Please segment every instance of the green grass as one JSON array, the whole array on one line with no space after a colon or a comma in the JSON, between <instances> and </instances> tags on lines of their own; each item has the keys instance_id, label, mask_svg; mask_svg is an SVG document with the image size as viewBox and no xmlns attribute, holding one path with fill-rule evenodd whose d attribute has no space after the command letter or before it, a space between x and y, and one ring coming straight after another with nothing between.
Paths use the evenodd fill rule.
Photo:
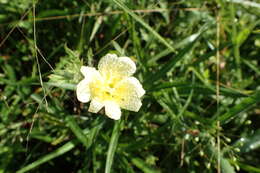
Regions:
<instances>
[{"instance_id":1,"label":"green grass","mask_svg":"<svg viewBox=\"0 0 260 173\"><path fill-rule=\"evenodd\" d=\"M225 0L207 1L162 0L158 1L146 0L139 1L121 0L93 1L95 0L69 1L0 0L0 173L25 172L43 173L48 172L74 172L78 173L89 172L97 173L102 172L110 173L117 172L129 173L142 172L148 173L169 172L209 173L260 172L260 136L260 103L260 11L260 1ZM79 70L81 65L97 66L99 59L109 52L131 57L137 63L137 71L135 75L141 82L146 92L140 112L123 111L121 121L114 121L106 117L102 111L95 115L87 111L89 104L82 104L76 99L75 86L83 78Z\"/></svg>"}]
</instances>

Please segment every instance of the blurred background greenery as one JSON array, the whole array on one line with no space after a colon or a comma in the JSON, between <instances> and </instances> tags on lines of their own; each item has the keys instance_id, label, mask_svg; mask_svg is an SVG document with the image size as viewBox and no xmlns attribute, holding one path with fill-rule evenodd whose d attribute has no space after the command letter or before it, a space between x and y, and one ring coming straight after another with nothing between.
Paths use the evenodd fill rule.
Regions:
<instances>
[{"instance_id":1,"label":"blurred background greenery","mask_svg":"<svg viewBox=\"0 0 260 173\"><path fill-rule=\"evenodd\" d=\"M99 1L91 0L44 0L0 0L0 173L25 172L66 172L71 173L94 172L139 172L152 173L156 172L201 173L221 172L225 173L244 172L260 172L260 66L260 1L234 0L195 0L191 1L179 0L103 0ZM137 64L138 70L135 75L141 82L147 92L143 100L143 105L139 113L123 111L122 121L113 121L106 117L102 111L96 115L87 112L88 104L82 104L77 101L75 94L75 86L82 77L78 69L82 65L96 66L99 59L109 52L131 57Z\"/></svg>"}]
</instances>

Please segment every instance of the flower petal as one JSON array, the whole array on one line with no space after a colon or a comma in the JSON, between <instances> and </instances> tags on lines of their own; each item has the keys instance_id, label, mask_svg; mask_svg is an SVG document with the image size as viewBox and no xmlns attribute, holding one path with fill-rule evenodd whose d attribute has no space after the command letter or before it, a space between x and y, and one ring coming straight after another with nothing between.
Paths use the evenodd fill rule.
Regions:
<instances>
[{"instance_id":1,"label":"flower petal","mask_svg":"<svg viewBox=\"0 0 260 173\"><path fill-rule=\"evenodd\" d=\"M92 100L89 107L88 111L94 113L96 113L100 111L104 105L104 104L96 99L92 99Z\"/></svg>"},{"instance_id":2,"label":"flower petal","mask_svg":"<svg viewBox=\"0 0 260 173\"><path fill-rule=\"evenodd\" d=\"M133 77L130 77L123 80L116 86L115 91L115 97L117 101L121 108L133 111L138 112L142 104L141 101L140 97L142 97L145 93L145 91L140 83L137 79Z\"/></svg>"},{"instance_id":3,"label":"flower petal","mask_svg":"<svg viewBox=\"0 0 260 173\"><path fill-rule=\"evenodd\" d=\"M117 55L113 54L107 54L107 55L103 57L100 61L98 65L98 69L103 76L112 75L110 76L121 77L127 77L132 75L136 70L136 66L135 64L130 58L126 57L117 57Z\"/></svg>"},{"instance_id":4,"label":"flower petal","mask_svg":"<svg viewBox=\"0 0 260 173\"><path fill-rule=\"evenodd\" d=\"M138 112L142 105L142 103L140 99L141 98L135 97L125 97L124 99L119 102L120 107L123 109L129 110L131 111Z\"/></svg>"},{"instance_id":5,"label":"flower petal","mask_svg":"<svg viewBox=\"0 0 260 173\"><path fill-rule=\"evenodd\" d=\"M91 80L93 78L97 75L98 75L99 72L95 69L96 68L86 66L82 66L80 70L81 72L87 80Z\"/></svg>"},{"instance_id":6,"label":"flower petal","mask_svg":"<svg viewBox=\"0 0 260 173\"><path fill-rule=\"evenodd\" d=\"M85 78L80 82L77 86L76 92L78 100L84 103L89 102L91 98L92 95L91 92L90 84L98 80L102 81L102 78L100 74L96 69L92 67L82 66L81 69L80 69Z\"/></svg>"},{"instance_id":7,"label":"flower petal","mask_svg":"<svg viewBox=\"0 0 260 173\"><path fill-rule=\"evenodd\" d=\"M81 102L85 103L90 101L90 95L91 97L89 86L89 80L84 79L77 85L76 90L77 99Z\"/></svg>"},{"instance_id":8,"label":"flower petal","mask_svg":"<svg viewBox=\"0 0 260 173\"><path fill-rule=\"evenodd\" d=\"M110 118L115 120L119 120L121 116L121 112L120 108L118 104L112 101L106 101L105 104L105 114Z\"/></svg>"},{"instance_id":9,"label":"flower petal","mask_svg":"<svg viewBox=\"0 0 260 173\"><path fill-rule=\"evenodd\" d=\"M135 73L136 69L136 66L133 60L128 57L119 57L119 64L121 65L119 70L122 71L124 71L127 76L130 76Z\"/></svg>"},{"instance_id":10,"label":"flower petal","mask_svg":"<svg viewBox=\"0 0 260 173\"><path fill-rule=\"evenodd\" d=\"M145 91L142 86L138 79L137 79L134 77L130 77L125 80L126 84L130 86L131 88L135 90L138 96L138 97L142 97L145 93Z\"/></svg>"}]
</instances>

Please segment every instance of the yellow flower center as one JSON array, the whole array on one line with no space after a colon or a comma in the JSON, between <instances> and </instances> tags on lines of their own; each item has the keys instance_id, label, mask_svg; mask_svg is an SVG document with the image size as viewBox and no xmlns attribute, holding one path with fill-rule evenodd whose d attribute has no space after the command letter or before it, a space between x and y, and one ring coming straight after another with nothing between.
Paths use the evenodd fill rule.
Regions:
<instances>
[{"instance_id":1,"label":"yellow flower center","mask_svg":"<svg viewBox=\"0 0 260 173\"><path fill-rule=\"evenodd\" d=\"M94 80L89 84L91 96L93 98L97 98L101 100L116 100L115 89L115 88L117 84L121 79L120 77L115 77L111 75L106 75L108 76L104 76L104 80L103 81L96 79L98 80Z\"/></svg>"}]
</instances>

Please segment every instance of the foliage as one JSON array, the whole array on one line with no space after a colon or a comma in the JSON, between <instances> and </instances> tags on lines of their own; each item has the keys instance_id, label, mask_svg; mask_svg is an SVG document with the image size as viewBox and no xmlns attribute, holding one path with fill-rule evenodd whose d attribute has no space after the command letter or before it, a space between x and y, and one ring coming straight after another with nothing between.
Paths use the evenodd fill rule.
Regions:
<instances>
[{"instance_id":1,"label":"foliage","mask_svg":"<svg viewBox=\"0 0 260 173\"><path fill-rule=\"evenodd\" d=\"M0 153L0 172L75 172L79 173L84 172L150 172L214 172L218 170L224 173L243 172L260 172L259 142L260 84L260 38L259 1L226 0L206 1L162 0L158 1L150 0L136 1L124 0L88 1L64 0L56 1L0 0ZM75 86L82 78L78 68L83 65L96 66L100 58L109 52L129 56L137 63L138 71L136 76L144 86L146 92L141 110L137 113L124 111L121 121L114 121L107 118L102 111L97 114L87 113L88 105L76 101Z\"/></svg>"}]
</instances>

